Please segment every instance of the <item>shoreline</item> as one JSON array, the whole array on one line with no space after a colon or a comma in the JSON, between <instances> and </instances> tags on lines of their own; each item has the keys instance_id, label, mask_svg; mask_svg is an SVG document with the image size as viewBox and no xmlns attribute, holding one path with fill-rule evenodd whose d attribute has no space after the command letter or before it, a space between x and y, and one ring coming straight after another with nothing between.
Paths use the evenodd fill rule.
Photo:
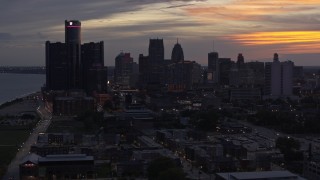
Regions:
<instances>
[{"instance_id":1,"label":"shoreline","mask_svg":"<svg viewBox=\"0 0 320 180\"><path fill-rule=\"evenodd\" d=\"M22 101L26 98L30 96L35 95L38 93L40 93L40 91L35 91L33 92L27 93L19 96L10 100L4 102L0 102L0 110L1 110L6 107Z\"/></svg>"},{"instance_id":2,"label":"shoreline","mask_svg":"<svg viewBox=\"0 0 320 180\"><path fill-rule=\"evenodd\" d=\"M33 91L33 92L22 94L24 95L16 96L16 97L6 101L2 102L0 102L0 106L1 106L6 103L9 103L18 99L22 99L27 97L41 92L42 91Z\"/></svg>"}]
</instances>

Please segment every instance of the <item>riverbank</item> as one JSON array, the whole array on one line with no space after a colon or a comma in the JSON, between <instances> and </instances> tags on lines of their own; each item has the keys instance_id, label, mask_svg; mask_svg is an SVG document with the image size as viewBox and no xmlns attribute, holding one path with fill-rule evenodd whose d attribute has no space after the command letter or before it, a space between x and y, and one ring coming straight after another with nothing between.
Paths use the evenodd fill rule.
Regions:
<instances>
[{"instance_id":1,"label":"riverbank","mask_svg":"<svg viewBox=\"0 0 320 180\"><path fill-rule=\"evenodd\" d=\"M45 75L35 74L8 74L0 73L0 80L1 84L0 89L0 104L3 104L7 102L10 102L16 99L23 98L32 94L39 91L45 82Z\"/></svg>"},{"instance_id":2,"label":"riverbank","mask_svg":"<svg viewBox=\"0 0 320 180\"><path fill-rule=\"evenodd\" d=\"M39 118L37 114L37 110L40 100L38 100L40 93L32 93L24 97L18 98L6 103L1 105L0 112L0 120L1 118L0 128L3 127L0 132L0 177L2 177L6 171L9 164L19 150L32 132L32 130Z\"/></svg>"},{"instance_id":3,"label":"riverbank","mask_svg":"<svg viewBox=\"0 0 320 180\"><path fill-rule=\"evenodd\" d=\"M24 112L36 112L36 108L38 107L38 98L40 98L40 92L35 92L28 94L12 100L1 104L0 107L0 116L2 116L9 115L9 116L21 114L19 113Z\"/></svg>"}]
</instances>

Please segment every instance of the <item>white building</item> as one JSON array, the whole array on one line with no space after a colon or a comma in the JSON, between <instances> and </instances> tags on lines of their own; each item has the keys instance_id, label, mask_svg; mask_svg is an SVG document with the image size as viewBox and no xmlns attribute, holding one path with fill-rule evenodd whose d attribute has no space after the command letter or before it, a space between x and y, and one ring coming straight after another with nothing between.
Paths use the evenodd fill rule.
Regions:
<instances>
[{"instance_id":1,"label":"white building","mask_svg":"<svg viewBox=\"0 0 320 180\"><path fill-rule=\"evenodd\" d=\"M293 86L293 71L294 63L290 61L280 62L277 53L274 54L274 59L272 63L266 63L265 68L265 95L269 95L276 98L279 97L287 97L292 96Z\"/></svg>"}]
</instances>

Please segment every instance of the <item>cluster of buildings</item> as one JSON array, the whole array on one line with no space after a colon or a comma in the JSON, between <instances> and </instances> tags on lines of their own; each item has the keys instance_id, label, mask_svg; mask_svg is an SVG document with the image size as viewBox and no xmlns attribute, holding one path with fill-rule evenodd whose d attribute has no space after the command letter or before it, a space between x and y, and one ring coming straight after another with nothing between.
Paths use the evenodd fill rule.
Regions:
<instances>
[{"instance_id":1,"label":"cluster of buildings","mask_svg":"<svg viewBox=\"0 0 320 180\"><path fill-rule=\"evenodd\" d=\"M207 67L203 67L194 61L185 60L182 46L177 41L172 50L171 59L165 59L164 54L164 50L163 39L150 39L149 44L149 55L139 54L139 64L137 65L130 56L130 53L125 53L121 52L115 59L114 80L114 84L123 89L129 88L135 88L147 90L149 92L185 92L205 88L211 88L229 90L230 99L254 99L288 97L292 97L295 95L293 91L296 79L302 78L302 67L294 66L294 62L288 61L280 62L277 52L274 56L273 62L246 62L243 55L239 54L236 62L232 61L231 58L220 58L218 52L212 52L208 53L208 63Z\"/></svg>"},{"instance_id":2,"label":"cluster of buildings","mask_svg":"<svg viewBox=\"0 0 320 180\"><path fill-rule=\"evenodd\" d=\"M163 39L150 39L148 55L140 54L137 64L129 53L121 52L115 59L115 66L112 79L108 79L108 72L104 64L103 42L81 44L81 22L74 20L65 20L65 43L56 43L46 42L46 84L42 91L46 109L54 113L51 121L61 132L48 132L39 134L36 142L31 146L30 153L20 164L20 179L82 179L98 178L101 170L108 172L108 178L119 177L145 178L150 162L164 156L174 160L189 179L211 179L212 174L218 179L304 179L287 171L273 171L283 169L275 164L284 160L283 155L275 147L275 140L256 132L250 127L221 117L218 124L209 132L200 131L191 125L189 116L185 117L179 112L186 110L204 111L212 109L239 117L264 108L279 110L280 106L264 105L237 101L237 106L232 105L233 100L260 100L267 98L292 97L300 94L299 81L303 75L301 67L297 67L290 61L280 62L278 54L274 54L273 62L246 62L243 55L239 54L236 63L229 58L220 58L218 52L208 52L208 66L203 67L195 61L185 60L182 45L177 41L172 50L171 59L165 59ZM81 113L97 110L103 112L103 118L99 120L99 127L91 132L68 132L69 129L75 128L81 123L72 117ZM315 161L305 161L305 173L313 174L312 168L318 168ZM169 119L185 127L180 129L161 127L161 123L171 123ZM111 111L103 111L103 106L110 106ZM234 171L256 171L251 173L238 173ZM294 113L291 107L287 110Z\"/></svg>"},{"instance_id":3,"label":"cluster of buildings","mask_svg":"<svg viewBox=\"0 0 320 180\"><path fill-rule=\"evenodd\" d=\"M46 85L44 88L46 96L47 107L57 114L72 114L81 111L85 111L87 107L91 107L92 99L84 97L93 97L96 106L102 106L105 99L100 98L107 93L108 83L109 81L112 88L129 89L139 89L151 93L184 92L205 89L212 89L215 91L224 91L228 96L229 100L254 100L266 98L293 97L301 92L301 87L298 80L303 78L302 67L294 66L293 62L289 61L280 62L278 54L274 54L273 62L246 62L243 55L239 54L236 61L232 61L231 58L220 58L218 52L212 52L208 53L208 62L207 67L203 67L195 61L185 60L183 49L181 45L178 41L173 47L170 59L165 59L164 54L164 44L163 39L150 39L149 44L148 55L140 54L137 64L129 53L121 52L115 59L115 67L113 71L113 77L108 79L108 74L107 67L104 66L104 47L103 42L81 44L81 23L78 21L69 21L65 20L65 43L57 42L56 43L46 42ZM58 108L72 106L68 109L75 109L75 111L62 112ZM82 104L87 103L83 108L76 105ZM103 103L97 105L96 101ZM59 107L54 109L54 104Z\"/></svg>"},{"instance_id":4,"label":"cluster of buildings","mask_svg":"<svg viewBox=\"0 0 320 180\"><path fill-rule=\"evenodd\" d=\"M46 86L43 88L47 107L56 114L74 114L88 110L93 110L92 102L93 102L91 97L97 94L105 93L107 90L107 67L104 66L104 44L102 41L97 43L91 42L82 44L81 39L81 22L76 20L70 20L72 21L65 20L65 43L58 42L52 43L49 41L46 42Z\"/></svg>"}]
</instances>

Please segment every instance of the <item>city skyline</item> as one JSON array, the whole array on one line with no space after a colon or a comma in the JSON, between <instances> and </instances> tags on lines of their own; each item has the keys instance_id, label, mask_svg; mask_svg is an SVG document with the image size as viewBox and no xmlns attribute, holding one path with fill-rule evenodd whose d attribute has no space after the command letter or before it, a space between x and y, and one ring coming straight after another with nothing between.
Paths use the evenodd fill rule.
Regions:
<instances>
[{"instance_id":1,"label":"city skyline","mask_svg":"<svg viewBox=\"0 0 320 180\"><path fill-rule=\"evenodd\" d=\"M277 52L280 56L280 61L291 60L297 65L313 66L320 65L320 32L318 28L320 13L319 9L320 2L316 0L303 1L299 0L272 0L267 2L247 0L229 0L225 1L199 0L144 0L138 1L128 0L108 1L98 0L93 2L72 0L67 2L61 0L53 1L46 0L42 1L31 0L26 3L22 3L18 1L3 1L0 9L2 13L0 19L3 24L0 33L0 59L1 65L44 65L45 60L44 49L45 41L62 42L64 38L64 27L61 22L67 19L71 20L76 19L82 21L82 42L97 42L101 40L105 41L105 65L114 65L114 58L122 51L131 53L136 63L140 54L147 54L149 39L159 38L164 40L165 58L170 59L172 50L178 38L184 52L185 60L193 60L203 65L207 65L207 54L213 50L213 39L215 43L214 50L219 52L219 57L229 57L236 61L237 53L242 53L246 61L272 61L273 54Z\"/></svg>"}]
</instances>

